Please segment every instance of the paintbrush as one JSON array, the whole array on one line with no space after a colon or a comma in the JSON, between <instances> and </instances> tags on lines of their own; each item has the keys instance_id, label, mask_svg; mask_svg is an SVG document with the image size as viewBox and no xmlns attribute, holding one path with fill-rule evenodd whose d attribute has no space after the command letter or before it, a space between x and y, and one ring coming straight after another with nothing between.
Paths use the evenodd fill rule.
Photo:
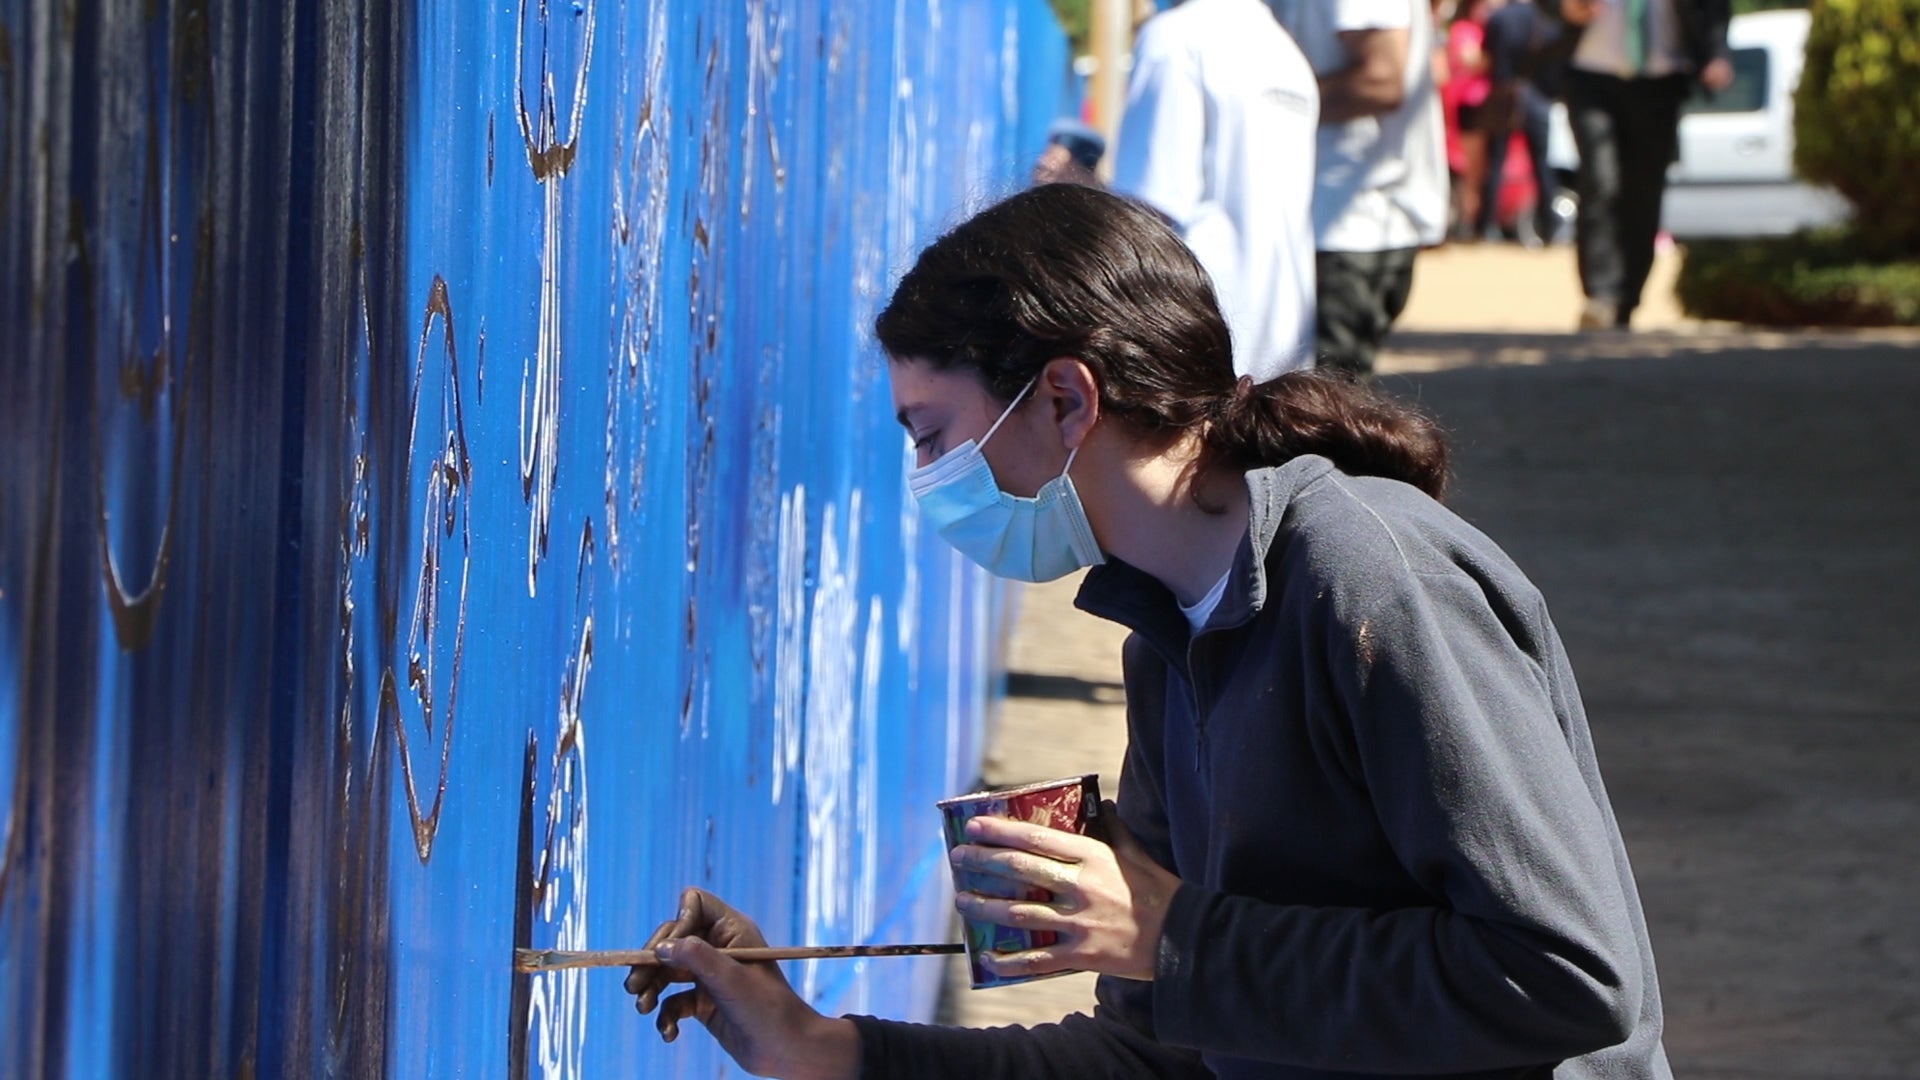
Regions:
<instances>
[{"instance_id":1,"label":"paintbrush","mask_svg":"<svg viewBox=\"0 0 1920 1080\"><path fill-rule=\"evenodd\" d=\"M939 955L963 953L966 946L957 943L941 944L795 946L722 948L721 952L737 961L746 962L807 959ZM594 967L625 967L659 964L652 949L575 951L514 948L513 971L519 974Z\"/></svg>"}]
</instances>

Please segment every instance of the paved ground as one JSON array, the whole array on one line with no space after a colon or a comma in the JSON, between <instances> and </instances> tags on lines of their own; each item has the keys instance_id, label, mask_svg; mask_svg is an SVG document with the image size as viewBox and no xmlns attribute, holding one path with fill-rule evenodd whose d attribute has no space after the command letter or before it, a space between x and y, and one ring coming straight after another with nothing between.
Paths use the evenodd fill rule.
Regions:
<instances>
[{"instance_id":1,"label":"paved ground","mask_svg":"<svg viewBox=\"0 0 1920 1080\"><path fill-rule=\"evenodd\" d=\"M1560 333L1577 311L1569 253L1467 248L1427 256L1390 365L1389 386L1434 410L1455 436L1456 509L1500 541L1545 591L1578 671L1603 765L1648 909L1669 1017L1667 1044L1679 1077L1913 1080L1920 1071L1920 654L1920 336L1757 333L1683 322L1669 304L1648 304L1643 334L1574 337ZM987 772L997 782L1091 771L1116 777L1124 741L1116 629L1071 610L1072 582L1027 590L1010 651L1014 680ZM1045 1021L1091 1003L1090 978L1074 976L1017 988L951 994L951 1016L967 1024Z\"/></svg>"}]
</instances>

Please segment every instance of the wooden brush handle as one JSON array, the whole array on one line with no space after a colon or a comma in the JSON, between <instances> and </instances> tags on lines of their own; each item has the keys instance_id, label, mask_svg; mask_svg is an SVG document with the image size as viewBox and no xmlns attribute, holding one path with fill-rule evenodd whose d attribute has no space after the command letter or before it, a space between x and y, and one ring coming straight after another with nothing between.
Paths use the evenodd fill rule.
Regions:
<instances>
[{"instance_id":1,"label":"wooden brush handle","mask_svg":"<svg viewBox=\"0 0 1920 1080\"><path fill-rule=\"evenodd\" d=\"M959 954L964 951L964 944L936 944L797 946L725 948L719 951L738 961L749 962L825 958L844 958ZM524 974L558 970L601 967L626 967L657 964L658 960L652 949L576 951L515 948L513 960L514 972Z\"/></svg>"}]
</instances>

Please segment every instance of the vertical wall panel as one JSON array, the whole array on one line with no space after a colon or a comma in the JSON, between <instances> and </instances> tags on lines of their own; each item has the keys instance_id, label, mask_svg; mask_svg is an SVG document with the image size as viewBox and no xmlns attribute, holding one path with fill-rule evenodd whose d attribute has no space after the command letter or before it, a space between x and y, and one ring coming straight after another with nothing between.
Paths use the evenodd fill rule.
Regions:
<instances>
[{"instance_id":1,"label":"vertical wall panel","mask_svg":"<svg viewBox=\"0 0 1920 1080\"><path fill-rule=\"evenodd\" d=\"M669 914L679 885L700 882L741 903L777 941L925 940L948 932L934 799L972 781L989 712L998 605L991 585L921 530L901 488L906 455L868 328L877 302L918 245L1021 180L1061 99L1066 47L1042 0L526 1L0 1L0 867L0 1075L712 1075L725 1064L702 1038L662 1049L609 970L511 979L510 948L631 946ZM924 1016L933 1002L935 963L796 964L795 983L823 1008Z\"/></svg>"}]
</instances>

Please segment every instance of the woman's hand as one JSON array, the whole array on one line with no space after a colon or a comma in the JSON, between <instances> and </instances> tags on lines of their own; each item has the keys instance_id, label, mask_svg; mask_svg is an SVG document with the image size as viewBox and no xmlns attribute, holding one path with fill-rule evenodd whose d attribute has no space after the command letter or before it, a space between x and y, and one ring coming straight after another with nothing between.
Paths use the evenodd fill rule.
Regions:
<instances>
[{"instance_id":1,"label":"woman's hand","mask_svg":"<svg viewBox=\"0 0 1920 1080\"><path fill-rule=\"evenodd\" d=\"M857 1077L860 1057L859 1035L849 1020L824 1018L793 991L775 962L739 963L719 950L767 945L765 938L752 921L703 889L689 888L683 892L678 917L661 924L647 942L661 963L633 967L624 985L642 1014L661 1009L655 1025L667 1043L678 1038L680 1020L699 1020L741 1068L757 1076L834 1080ZM694 987L661 1001L659 995L672 983L692 982Z\"/></svg>"},{"instance_id":2,"label":"woman's hand","mask_svg":"<svg viewBox=\"0 0 1920 1080\"><path fill-rule=\"evenodd\" d=\"M959 893L955 906L966 917L1024 930L1054 931L1060 938L1054 945L1018 953L988 954L980 958L992 972L1005 976L1039 975L1064 970L1085 970L1146 981L1154 978L1156 954L1168 906L1181 881L1154 861L1123 827L1110 801L1105 807L1112 846L1089 837L1001 818L979 817L967 822L967 843L954 847L950 857L955 867L999 878L1012 893L1021 885L1038 886L1053 894L1050 902L1004 899L969 891Z\"/></svg>"},{"instance_id":3,"label":"woman's hand","mask_svg":"<svg viewBox=\"0 0 1920 1080\"><path fill-rule=\"evenodd\" d=\"M1702 70L1699 79L1702 85L1711 92L1718 93L1728 88L1735 80L1735 72L1729 59L1723 56L1712 59Z\"/></svg>"}]
</instances>

